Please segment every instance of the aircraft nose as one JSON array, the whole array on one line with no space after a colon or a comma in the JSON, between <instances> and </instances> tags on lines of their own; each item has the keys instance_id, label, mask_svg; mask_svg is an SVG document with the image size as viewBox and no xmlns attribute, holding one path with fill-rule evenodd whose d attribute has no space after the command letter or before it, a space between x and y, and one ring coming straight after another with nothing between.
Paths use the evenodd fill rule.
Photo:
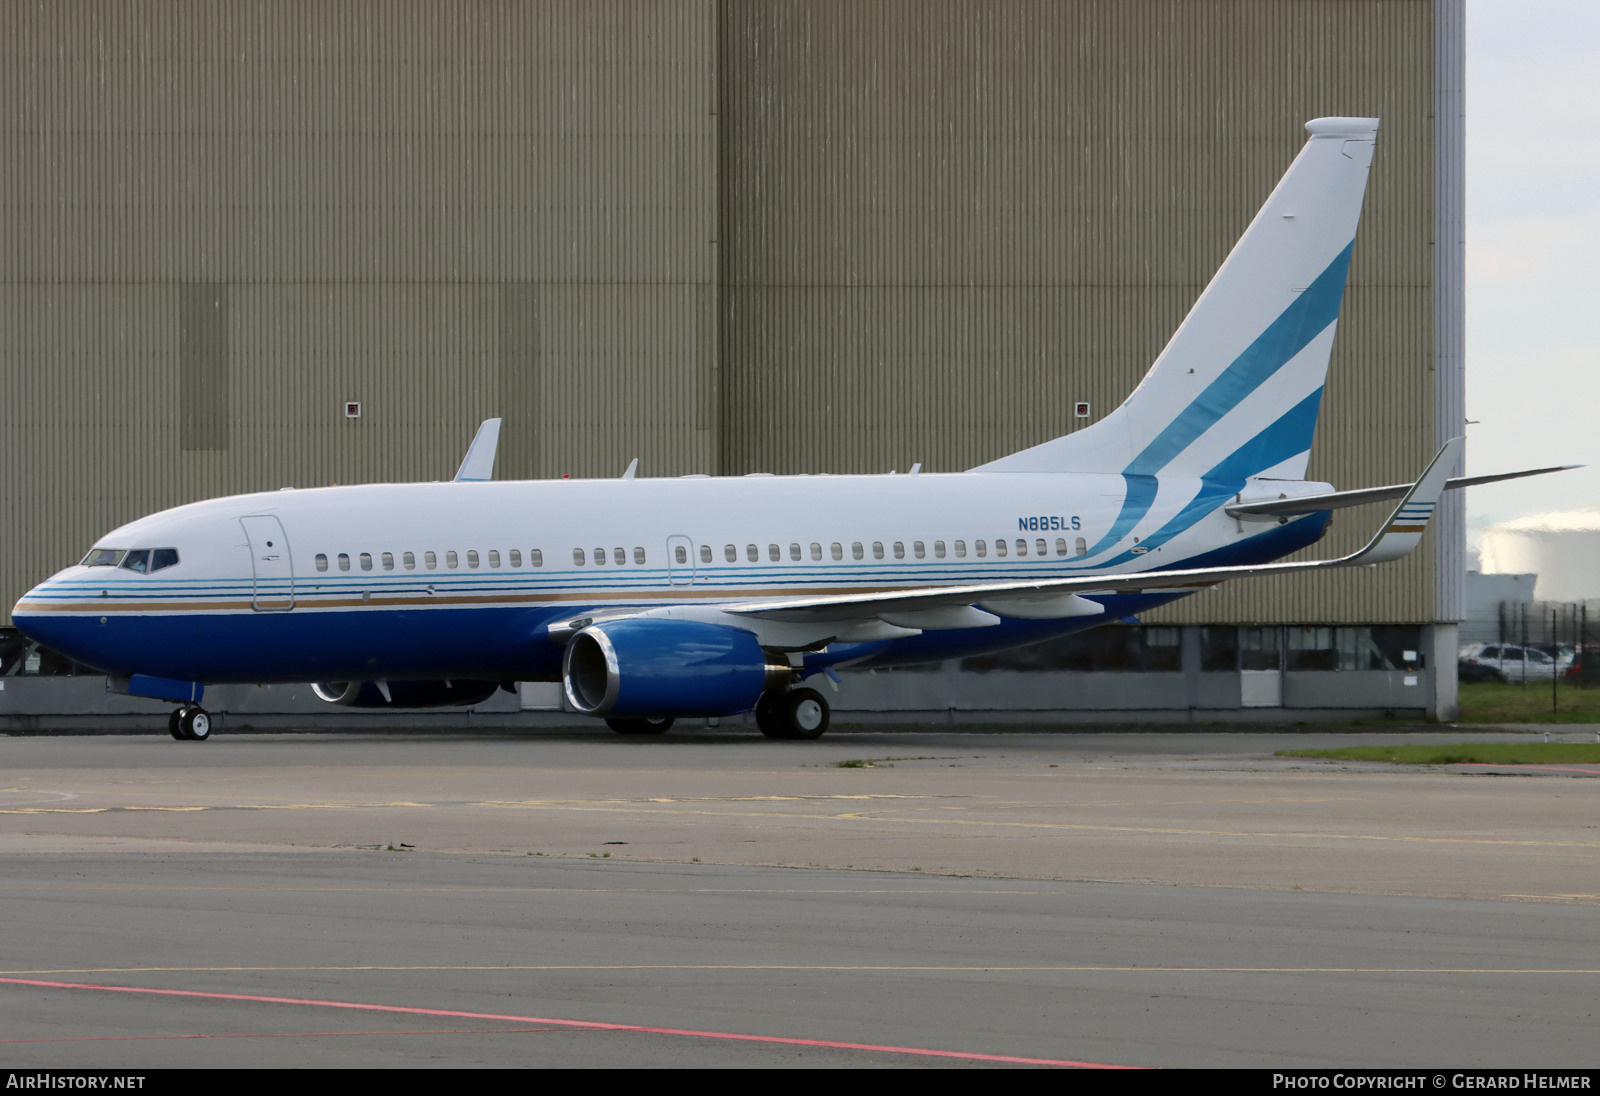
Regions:
<instances>
[{"instance_id":1,"label":"aircraft nose","mask_svg":"<svg viewBox=\"0 0 1600 1096\"><path fill-rule=\"evenodd\" d=\"M68 604L68 595L61 587L59 574L34 587L15 604L12 613L13 624L25 637L75 661L103 668L108 666L102 648L103 618Z\"/></svg>"}]
</instances>

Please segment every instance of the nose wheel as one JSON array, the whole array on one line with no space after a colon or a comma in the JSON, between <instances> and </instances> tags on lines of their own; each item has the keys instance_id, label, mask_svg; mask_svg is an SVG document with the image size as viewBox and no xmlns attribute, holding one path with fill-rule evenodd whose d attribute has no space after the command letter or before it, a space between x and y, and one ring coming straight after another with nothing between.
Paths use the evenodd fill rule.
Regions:
<instances>
[{"instance_id":1,"label":"nose wheel","mask_svg":"<svg viewBox=\"0 0 1600 1096\"><path fill-rule=\"evenodd\" d=\"M206 741L211 737L211 726L209 713L197 705L185 705L174 710L169 716L168 728L171 735L175 740Z\"/></svg>"},{"instance_id":2,"label":"nose wheel","mask_svg":"<svg viewBox=\"0 0 1600 1096\"><path fill-rule=\"evenodd\" d=\"M792 740L816 739L824 734L830 724L830 709L824 697L814 689L800 688L784 693L762 697L755 710L756 723L761 732L769 738Z\"/></svg>"}]
</instances>

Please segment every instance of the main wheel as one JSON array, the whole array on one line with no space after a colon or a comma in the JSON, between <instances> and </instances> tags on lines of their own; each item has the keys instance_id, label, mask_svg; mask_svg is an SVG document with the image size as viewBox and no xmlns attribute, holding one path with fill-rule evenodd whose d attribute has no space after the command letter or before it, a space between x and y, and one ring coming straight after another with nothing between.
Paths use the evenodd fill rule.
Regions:
<instances>
[{"instance_id":1,"label":"main wheel","mask_svg":"<svg viewBox=\"0 0 1600 1096\"><path fill-rule=\"evenodd\" d=\"M758 728L764 736L774 739L788 739L794 737L789 731L789 727L779 710L784 694L765 694L758 702L753 714Z\"/></svg>"},{"instance_id":2,"label":"main wheel","mask_svg":"<svg viewBox=\"0 0 1600 1096\"><path fill-rule=\"evenodd\" d=\"M830 722L830 710L826 700L820 693L811 689L804 688L791 691L783 699L780 709L789 725L794 739L815 739L825 734Z\"/></svg>"},{"instance_id":3,"label":"main wheel","mask_svg":"<svg viewBox=\"0 0 1600 1096\"><path fill-rule=\"evenodd\" d=\"M179 710L179 728L185 738L196 741L206 741L210 739L211 729L209 714L203 709L197 706L190 706Z\"/></svg>"},{"instance_id":4,"label":"main wheel","mask_svg":"<svg viewBox=\"0 0 1600 1096\"><path fill-rule=\"evenodd\" d=\"M666 733L674 723L674 717L662 717L658 718L606 718L606 724L615 732L621 734L646 734L657 735Z\"/></svg>"},{"instance_id":5,"label":"main wheel","mask_svg":"<svg viewBox=\"0 0 1600 1096\"><path fill-rule=\"evenodd\" d=\"M809 688L800 688L770 699L764 698L755 711L758 726L764 735L777 739L815 739L824 734L830 723L829 705L821 694Z\"/></svg>"},{"instance_id":6,"label":"main wheel","mask_svg":"<svg viewBox=\"0 0 1600 1096\"><path fill-rule=\"evenodd\" d=\"M172 711L169 716L168 725L169 733L173 739L182 741L188 738L182 727L181 719L184 710L180 708Z\"/></svg>"}]
</instances>

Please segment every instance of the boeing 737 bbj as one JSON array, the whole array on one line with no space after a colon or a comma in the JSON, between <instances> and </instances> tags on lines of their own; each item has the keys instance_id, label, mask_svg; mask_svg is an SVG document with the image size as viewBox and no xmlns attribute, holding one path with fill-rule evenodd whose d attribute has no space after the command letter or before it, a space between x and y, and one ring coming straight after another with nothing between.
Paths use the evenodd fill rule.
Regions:
<instances>
[{"instance_id":1,"label":"boeing 737 bbj","mask_svg":"<svg viewBox=\"0 0 1600 1096\"><path fill-rule=\"evenodd\" d=\"M1325 118L1307 123L1310 139L1141 383L1119 408L1094 425L958 474L641 479L492 482L498 420L483 425L454 481L287 490L214 499L163 511L106 533L82 560L29 591L14 608L16 625L34 640L107 673L117 689L178 704L169 722L174 738L207 739L211 723L200 702L207 683L315 681L318 696L339 705L404 707L475 703L516 680L562 681L569 705L624 732L663 731L674 719L752 712L761 731L775 738L814 738L827 728L828 703L803 681L844 667L901 664L1028 644L1123 618L1231 578L1385 562L1414 547L1444 489L1501 477L1449 481L1463 442L1448 442L1416 483L1344 493L1304 477L1378 126L1376 119ZM1400 504L1366 548L1337 560L1270 563L1321 538L1334 508L1388 498Z\"/></svg>"}]
</instances>

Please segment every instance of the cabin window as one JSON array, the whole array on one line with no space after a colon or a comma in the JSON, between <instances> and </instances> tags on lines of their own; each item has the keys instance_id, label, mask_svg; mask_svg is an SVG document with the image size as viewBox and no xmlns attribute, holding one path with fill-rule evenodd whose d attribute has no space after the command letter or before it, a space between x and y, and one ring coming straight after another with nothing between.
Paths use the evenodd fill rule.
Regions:
<instances>
[{"instance_id":1,"label":"cabin window","mask_svg":"<svg viewBox=\"0 0 1600 1096\"><path fill-rule=\"evenodd\" d=\"M329 565L329 561L327 555L319 552L314 558L316 570L320 572L327 572Z\"/></svg>"},{"instance_id":2,"label":"cabin window","mask_svg":"<svg viewBox=\"0 0 1600 1096\"><path fill-rule=\"evenodd\" d=\"M833 560L840 561L843 559L843 554L842 545L838 542L833 542L830 547L830 553Z\"/></svg>"},{"instance_id":3,"label":"cabin window","mask_svg":"<svg viewBox=\"0 0 1600 1096\"><path fill-rule=\"evenodd\" d=\"M351 567L350 558L347 553L339 553L337 557L338 565L338 569L343 572L349 571Z\"/></svg>"},{"instance_id":4,"label":"cabin window","mask_svg":"<svg viewBox=\"0 0 1600 1096\"><path fill-rule=\"evenodd\" d=\"M1006 557L1008 553L1008 549L1007 542L1003 540L997 540L994 546L994 552L997 557Z\"/></svg>"},{"instance_id":5,"label":"cabin window","mask_svg":"<svg viewBox=\"0 0 1600 1096\"><path fill-rule=\"evenodd\" d=\"M724 556L726 561L731 563L737 561L738 554L736 546L732 544L726 544L724 550Z\"/></svg>"},{"instance_id":6,"label":"cabin window","mask_svg":"<svg viewBox=\"0 0 1600 1096\"><path fill-rule=\"evenodd\" d=\"M459 558L456 550L447 550L445 554L445 561L447 569L458 569L459 565Z\"/></svg>"},{"instance_id":7,"label":"cabin window","mask_svg":"<svg viewBox=\"0 0 1600 1096\"><path fill-rule=\"evenodd\" d=\"M371 571L373 568L373 555L369 552L362 552L359 557L360 565L360 569L364 571Z\"/></svg>"},{"instance_id":8,"label":"cabin window","mask_svg":"<svg viewBox=\"0 0 1600 1096\"><path fill-rule=\"evenodd\" d=\"M1043 557L1048 555L1047 544L1045 540L1041 538L1035 541L1035 549L1037 555Z\"/></svg>"},{"instance_id":9,"label":"cabin window","mask_svg":"<svg viewBox=\"0 0 1600 1096\"><path fill-rule=\"evenodd\" d=\"M613 549L613 560L616 565L625 565L627 561L627 557L626 550L620 546Z\"/></svg>"},{"instance_id":10,"label":"cabin window","mask_svg":"<svg viewBox=\"0 0 1600 1096\"><path fill-rule=\"evenodd\" d=\"M573 551L573 561L576 566L584 566L586 563L586 556L584 550L576 547Z\"/></svg>"},{"instance_id":11,"label":"cabin window","mask_svg":"<svg viewBox=\"0 0 1600 1096\"><path fill-rule=\"evenodd\" d=\"M686 547L682 545L675 545L674 550L675 562L680 565L688 563L688 553Z\"/></svg>"},{"instance_id":12,"label":"cabin window","mask_svg":"<svg viewBox=\"0 0 1600 1096\"><path fill-rule=\"evenodd\" d=\"M426 569L433 570L437 568L437 556L435 552L431 550L427 550L424 554L424 561Z\"/></svg>"},{"instance_id":13,"label":"cabin window","mask_svg":"<svg viewBox=\"0 0 1600 1096\"><path fill-rule=\"evenodd\" d=\"M508 551L508 566L514 569L522 567L522 559L520 550L516 549L512 549Z\"/></svg>"},{"instance_id":14,"label":"cabin window","mask_svg":"<svg viewBox=\"0 0 1600 1096\"><path fill-rule=\"evenodd\" d=\"M487 553L487 563L490 568L499 568L501 565L501 558L498 550L489 550Z\"/></svg>"},{"instance_id":15,"label":"cabin window","mask_svg":"<svg viewBox=\"0 0 1600 1096\"><path fill-rule=\"evenodd\" d=\"M384 551L381 557L381 564L384 571L391 571L395 569L395 558L392 552Z\"/></svg>"},{"instance_id":16,"label":"cabin window","mask_svg":"<svg viewBox=\"0 0 1600 1096\"><path fill-rule=\"evenodd\" d=\"M637 565L643 565L647 562L646 551L642 546L636 546L633 551L634 557L634 563Z\"/></svg>"},{"instance_id":17,"label":"cabin window","mask_svg":"<svg viewBox=\"0 0 1600 1096\"><path fill-rule=\"evenodd\" d=\"M802 552L800 544L792 542L789 546L789 555L791 560L798 562L802 560Z\"/></svg>"},{"instance_id":18,"label":"cabin window","mask_svg":"<svg viewBox=\"0 0 1600 1096\"><path fill-rule=\"evenodd\" d=\"M1065 557L1068 553L1068 547L1065 538L1057 538L1055 542L1055 549L1057 557Z\"/></svg>"},{"instance_id":19,"label":"cabin window","mask_svg":"<svg viewBox=\"0 0 1600 1096\"><path fill-rule=\"evenodd\" d=\"M977 558L985 558L987 555L987 546L986 541L980 539L975 542L974 547L974 553Z\"/></svg>"},{"instance_id":20,"label":"cabin window","mask_svg":"<svg viewBox=\"0 0 1600 1096\"><path fill-rule=\"evenodd\" d=\"M90 567L101 566L116 566L123 555L123 550L106 548L92 549L81 562L82 566Z\"/></svg>"},{"instance_id":21,"label":"cabin window","mask_svg":"<svg viewBox=\"0 0 1600 1096\"><path fill-rule=\"evenodd\" d=\"M593 549L593 561L595 565L600 566L606 563L607 556L604 548L597 547Z\"/></svg>"},{"instance_id":22,"label":"cabin window","mask_svg":"<svg viewBox=\"0 0 1600 1096\"><path fill-rule=\"evenodd\" d=\"M860 542L853 542L851 548L852 558L856 560L862 560L864 557L864 545Z\"/></svg>"},{"instance_id":23,"label":"cabin window","mask_svg":"<svg viewBox=\"0 0 1600 1096\"><path fill-rule=\"evenodd\" d=\"M402 563L405 570L410 571L416 569L416 560L414 552L410 551L405 551L402 556Z\"/></svg>"},{"instance_id":24,"label":"cabin window","mask_svg":"<svg viewBox=\"0 0 1600 1096\"><path fill-rule=\"evenodd\" d=\"M895 559L905 559L905 547L903 542L896 541L893 545L893 554Z\"/></svg>"},{"instance_id":25,"label":"cabin window","mask_svg":"<svg viewBox=\"0 0 1600 1096\"><path fill-rule=\"evenodd\" d=\"M529 554L530 564L534 567L542 567L543 563L542 550L538 549L532 549Z\"/></svg>"},{"instance_id":26,"label":"cabin window","mask_svg":"<svg viewBox=\"0 0 1600 1096\"><path fill-rule=\"evenodd\" d=\"M881 560L885 555L885 550L882 542L873 542L872 547L873 558Z\"/></svg>"},{"instance_id":27,"label":"cabin window","mask_svg":"<svg viewBox=\"0 0 1600 1096\"><path fill-rule=\"evenodd\" d=\"M780 546L776 542L768 545L768 554L770 562L781 562L782 554Z\"/></svg>"},{"instance_id":28,"label":"cabin window","mask_svg":"<svg viewBox=\"0 0 1600 1096\"><path fill-rule=\"evenodd\" d=\"M812 542L809 547L810 551L810 556L813 561L820 561L822 558L822 549L820 543Z\"/></svg>"},{"instance_id":29,"label":"cabin window","mask_svg":"<svg viewBox=\"0 0 1600 1096\"><path fill-rule=\"evenodd\" d=\"M1086 539L1082 537L1078 537L1075 541L1075 546L1076 556L1083 557L1088 554L1088 549Z\"/></svg>"},{"instance_id":30,"label":"cabin window","mask_svg":"<svg viewBox=\"0 0 1600 1096\"><path fill-rule=\"evenodd\" d=\"M966 544L964 540L956 540L954 543L954 553L957 558L966 558L967 552Z\"/></svg>"},{"instance_id":31,"label":"cabin window","mask_svg":"<svg viewBox=\"0 0 1600 1096\"><path fill-rule=\"evenodd\" d=\"M700 547L700 559L702 563L709 564L713 561L712 547L703 543Z\"/></svg>"},{"instance_id":32,"label":"cabin window","mask_svg":"<svg viewBox=\"0 0 1600 1096\"><path fill-rule=\"evenodd\" d=\"M934 542L933 548L934 556L939 559L945 558L946 554L946 544L941 540Z\"/></svg>"},{"instance_id":33,"label":"cabin window","mask_svg":"<svg viewBox=\"0 0 1600 1096\"><path fill-rule=\"evenodd\" d=\"M926 552L924 542L916 541L913 544L913 554L915 558L920 559L925 558Z\"/></svg>"},{"instance_id":34,"label":"cabin window","mask_svg":"<svg viewBox=\"0 0 1600 1096\"><path fill-rule=\"evenodd\" d=\"M747 560L752 563L759 562L760 556L760 552L758 546L752 543L747 545L746 552Z\"/></svg>"},{"instance_id":35,"label":"cabin window","mask_svg":"<svg viewBox=\"0 0 1600 1096\"><path fill-rule=\"evenodd\" d=\"M479 553L475 550L468 550L466 556L467 566L471 569L477 569L480 564L480 560Z\"/></svg>"}]
</instances>

